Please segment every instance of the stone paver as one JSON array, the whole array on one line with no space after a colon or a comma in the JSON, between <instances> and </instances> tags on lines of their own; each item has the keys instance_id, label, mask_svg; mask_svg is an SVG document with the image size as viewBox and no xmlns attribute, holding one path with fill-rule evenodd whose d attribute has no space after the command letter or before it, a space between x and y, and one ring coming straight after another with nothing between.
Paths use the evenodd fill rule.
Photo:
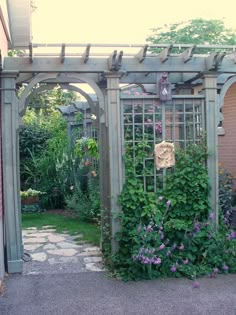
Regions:
<instances>
[{"instance_id":1,"label":"stone paver","mask_svg":"<svg viewBox=\"0 0 236 315\"><path fill-rule=\"evenodd\" d=\"M29 244L36 243L46 243L47 239L46 241L46 238L42 238L38 237L33 238L29 237L31 238L24 238L24 243L31 243Z\"/></svg>"},{"instance_id":2,"label":"stone paver","mask_svg":"<svg viewBox=\"0 0 236 315\"><path fill-rule=\"evenodd\" d=\"M78 256L82 256L86 257L91 256L101 256L101 252L99 251L89 251L85 252L82 252L77 255Z\"/></svg>"},{"instance_id":3,"label":"stone paver","mask_svg":"<svg viewBox=\"0 0 236 315\"><path fill-rule=\"evenodd\" d=\"M102 260L102 258L100 257L87 257L83 259L85 260L84 261L87 263L92 263L101 262Z\"/></svg>"},{"instance_id":4,"label":"stone paver","mask_svg":"<svg viewBox=\"0 0 236 315\"><path fill-rule=\"evenodd\" d=\"M48 236L48 238L49 242L53 243L57 243L60 242L65 241L66 238L64 236L56 235L52 235L54 234Z\"/></svg>"},{"instance_id":5,"label":"stone paver","mask_svg":"<svg viewBox=\"0 0 236 315\"><path fill-rule=\"evenodd\" d=\"M56 249L54 250L47 250L47 253L53 255L54 255L69 257L74 255L78 252L74 249Z\"/></svg>"},{"instance_id":6,"label":"stone paver","mask_svg":"<svg viewBox=\"0 0 236 315\"><path fill-rule=\"evenodd\" d=\"M78 248L84 247L82 245L78 245L70 242L66 242L64 241L59 243L58 242L58 247L62 248L63 249Z\"/></svg>"},{"instance_id":7,"label":"stone paver","mask_svg":"<svg viewBox=\"0 0 236 315\"><path fill-rule=\"evenodd\" d=\"M47 255L45 253L41 252L42 253L37 253L31 254L32 260L39 261L39 262L43 262L47 260Z\"/></svg>"},{"instance_id":8,"label":"stone paver","mask_svg":"<svg viewBox=\"0 0 236 315\"><path fill-rule=\"evenodd\" d=\"M86 265L86 269L87 271L91 271L100 272L101 271L101 267L96 265L95 263L87 263Z\"/></svg>"},{"instance_id":9,"label":"stone paver","mask_svg":"<svg viewBox=\"0 0 236 315\"><path fill-rule=\"evenodd\" d=\"M44 226L44 229L29 228L22 231L22 233L24 244L24 251L30 255L31 259L25 259L23 267L23 274L34 274L36 275L41 274L64 273L71 273L94 271L105 271L104 267L102 263L102 255L99 247L89 244L82 240L77 240L84 236L81 234L70 236L65 232L60 234L55 231L52 226Z\"/></svg>"},{"instance_id":10,"label":"stone paver","mask_svg":"<svg viewBox=\"0 0 236 315\"><path fill-rule=\"evenodd\" d=\"M99 250L99 247L93 246L95 247L88 246L90 247L88 247L83 250L87 252L91 251L95 251Z\"/></svg>"},{"instance_id":11,"label":"stone paver","mask_svg":"<svg viewBox=\"0 0 236 315\"><path fill-rule=\"evenodd\" d=\"M32 232L30 235L30 237L43 237L51 235L51 232L45 232L47 233L43 232L39 231L40 232L35 233L35 230L33 234Z\"/></svg>"},{"instance_id":12,"label":"stone paver","mask_svg":"<svg viewBox=\"0 0 236 315\"><path fill-rule=\"evenodd\" d=\"M32 251L37 249L43 246L43 244L26 244L25 246L24 244L24 249L28 251Z\"/></svg>"},{"instance_id":13,"label":"stone paver","mask_svg":"<svg viewBox=\"0 0 236 315\"><path fill-rule=\"evenodd\" d=\"M57 249L56 245L51 243L47 244L42 248L45 250L50 250Z\"/></svg>"}]
</instances>

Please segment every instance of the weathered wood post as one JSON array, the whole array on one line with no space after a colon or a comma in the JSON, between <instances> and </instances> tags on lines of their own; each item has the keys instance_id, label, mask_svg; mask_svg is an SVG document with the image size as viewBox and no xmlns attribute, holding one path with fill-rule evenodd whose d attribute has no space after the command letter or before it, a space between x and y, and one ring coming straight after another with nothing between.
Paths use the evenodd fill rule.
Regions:
<instances>
[{"instance_id":1,"label":"weathered wood post","mask_svg":"<svg viewBox=\"0 0 236 315\"><path fill-rule=\"evenodd\" d=\"M108 169L109 176L110 190L110 200L111 222L111 239L112 252L116 252L118 248L118 243L114 240L115 235L120 229L120 225L118 215L120 212L120 207L118 204L118 197L122 191L123 185L123 178L122 155L122 149L121 118L120 95L120 90L119 83L120 73L106 73L107 83L107 110L108 132L108 148L109 164L107 165Z\"/></svg>"},{"instance_id":2,"label":"weathered wood post","mask_svg":"<svg viewBox=\"0 0 236 315\"><path fill-rule=\"evenodd\" d=\"M215 228L217 228L219 219L218 218L218 157L218 134L217 130L218 126L218 108L217 85L217 74L205 74L203 78L203 87L205 95L205 106L206 128L206 136L208 152L209 155L207 160L208 176L209 176L210 192L209 199L211 208L214 212Z\"/></svg>"},{"instance_id":3,"label":"weathered wood post","mask_svg":"<svg viewBox=\"0 0 236 315\"><path fill-rule=\"evenodd\" d=\"M18 119L19 115L18 110L18 101L16 95L16 81L17 73L8 71L2 73L2 97L1 106L2 124L1 128L2 136L2 152L3 174L3 185L4 207L4 222L6 246L7 269L8 273L18 273L22 272L22 251L23 249L22 244L21 223L20 200L19 162L18 128Z\"/></svg>"}]
</instances>

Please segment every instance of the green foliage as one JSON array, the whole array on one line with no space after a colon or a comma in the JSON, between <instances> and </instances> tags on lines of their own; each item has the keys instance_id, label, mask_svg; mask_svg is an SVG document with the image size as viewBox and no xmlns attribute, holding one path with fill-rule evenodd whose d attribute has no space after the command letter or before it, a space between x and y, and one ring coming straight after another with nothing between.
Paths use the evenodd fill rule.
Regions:
<instances>
[{"instance_id":1,"label":"green foliage","mask_svg":"<svg viewBox=\"0 0 236 315\"><path fill-rule=\"evenodd\" d=\"M200 275L208 274L214 276L219 272L235 272L236 245L235 240L229 237L230 232L224 224L220 224L220 229L216 232L214 228L214 215L210 211L208 201L208 177L205 165L206 149L204 145L190 146L185 151L179 150L176 154L176 162L175 171L167 176L164 189L156 194L145 192L142 184L137 177L136 168L149 146L144 142L139 143L135 150L136 162L133 164L132 149L128 147L126 151L126 182L120 200L122 211L120 216L121 228L115 239L119 242L119 251L112 256L111 269L115 275L125 280L136 279L150 279L159 277L174 276L178 277L185 276L194 279Z\"/></svg>"},{"instance_id":2,"label":"green foliage","mask_svg":"<svg viewBox=\"0 0 236 315\"><path fill-rule=\"evenodd\" d=\"M68 203L69 208L76 208L83 205L83 211L80 211L81 218L85 218L87 212L89 221L94 216L97 220L99 213L98 207L99 199L98 189L99 189L98 181L96 181L96 189L90 189L89 173L93 178L96 173L93 166L94 162L98 157L98 147L95 140L88 138L83 138L78 140L75 145L72 140L68 136L66 121L55 107L59 105L69 105L74 99L75 94L56 88L50 91L45 91L40 93L31 101L30 105L27 109L24 117L25 127L20 134L21 181L21 189L26 189L30 187L46 192L42 197L42 202L45 208L62 208ZM76 118L82 119L81 115Z\"/></svg>"},{"instance_id":3,"label":"green foliage","mask_svg":"<svg viewBox=\"0 0 236 315\"><path fill-rule=\"evenodd\" d=\"M98 176L94 170L86 174L87 179L88 179L86 187L82 191L83 186L81 185L71 186L70 192L65 196L66 208L72 211L78 216L81 221L94 222L100 222L100 200L99 181Z\"/></svg>"},{"instance_id":4,"label":"green foliage","mask_svg":"<svg viewBox=\"0 0 236 315\"><path fill-rule=\"evenodd\" d=\"M93 139L92 138L82 137L82 138L77 140L74 149L75 155L76 155L81 158L88 156L95 158L98 158L98 146L97 142Z\"/></svg>"},{"instance_id":5,"label":"green foliage","mask_svg":"<svg viewBox=\"0 0 236 315\"><path fill-rule=\"evenodd\" d=\"M168 25L164 25L164 27L159 27L152 30L154 32L147 39L147 41L156 44L176 44L207 44L222 44L235 45L236 41L236 35L235 30L231 29L225 27L224 22L220 20L215 20L211 19L207 20L200 18Z\"/></svg>"},{"instance_id":6,"label":"green foliage","mask_svg":"<svg viewBox=\"0 0 236 315\"><path fill-rule=\"evenodd\" d=\"M206 220L209 210L208 196L209 192L208 183L208 178L206 170L205 163L207 156L206 150L204 145L191 145L185 150L180 150L176 152L176 164L174 172L173 172L166 177L166 186L163 195L172 201L173 211L169 212L168 218L173 219L179 219L190 220L196 216L201 220Z\"/></svg>"}]
</instances>

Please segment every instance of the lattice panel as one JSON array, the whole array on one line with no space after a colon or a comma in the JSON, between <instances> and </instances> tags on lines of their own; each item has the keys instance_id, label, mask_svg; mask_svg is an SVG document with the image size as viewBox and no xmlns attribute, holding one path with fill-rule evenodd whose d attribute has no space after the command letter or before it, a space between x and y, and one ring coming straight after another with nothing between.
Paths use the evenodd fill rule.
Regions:
<instances>
[{"instance_id":1,"label":"lattice panel","mask_svg":"<svg viewBox=\"0 0 236 315\"><path fill-rule=\"evenodd\" d=\"M201 140L204 130L205 123L204 118L204 98L200 97L191 97L183 98L175 97L171 102L165 103L161 103L158 99L153 97L135 98L122 98L123 132L125 146L129 146L133 151L133 159L136 166L135 172L137 177L143 182L145 191L156 191L163 187L163 181L165 174L172 169L166 169L156 170L154 162L154 145L163 141L173 142L176 148L180 147L185 148L190 144L196 144ZM142 162L138 164L136 156L139 145L145 141L147 147L144 151Z\"/></svg>"}]
</instances>

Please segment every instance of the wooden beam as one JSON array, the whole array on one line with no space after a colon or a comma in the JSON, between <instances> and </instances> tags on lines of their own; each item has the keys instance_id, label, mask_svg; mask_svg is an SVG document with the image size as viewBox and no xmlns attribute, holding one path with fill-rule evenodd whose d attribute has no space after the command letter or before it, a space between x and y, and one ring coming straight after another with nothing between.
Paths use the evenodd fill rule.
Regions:
<instances>
[{"instance_id":1,"label":"wooden beam","mask_svg":"<svg viewBox=\"0 0 236 315\"><path fill-rule=\"evenodd\" d=\"M226 56L228 57L228 58L232 60L235 65L236 63L236 52L235 51L230 54Z\"/></svg>"},{"instance_id":2,"label":"wooden beam","mask_svg":"<svg viewBox=\"0 0 236 315\"><path fill-rule=\"evenodd\" d=\"M196 45L193 45L193 46L186 49L181 55L181 56L183 59L184 63L185 63L192 59L193 53L194 49L195 51Z\"/></svg>"},{"instance_id":3,"label":"wooden beam","mask_svg":"<svg viewBox=\"0 0 236 315\"><path fill-rule=\"evenodd\" d=\"M216 71L216 70L220 69L223 60L226 54L226 52L221 53L217 52L210 54L209 57L206 58L206 67L208 71L212 71L212 70Z\"/></svg>"},{"instance_id":4,"label":"wooden beam","mask_svg":"<svg viewBox=\"0 0 236 315\"><path fill-rule=\"evenodd\" d=\"M203 74L204 73L200 73L196 75L195 75L191 78L187 80L184 81L185 84L189 84L197 80L202 78Z\"/></svg>"},{"instance_id":5,"label":"wooden beam","mask_svg":"<svg viewBox=\"0 0 236 315\"><path fill-rule=\"evenodd\" d=\"M158 56L161 60L162 63L166 62L168 59L170 55L172 47L174 46L170 45L169 46L163 49L158 55Z\"/></svg>"},{"instance_id":6,"label":"wooden beam","mask_svg":"<svg viewBox=\"0 0 236 315\"><path fill-rule=\"evenodd\" d=\"M90 52L91 44L88 44L83 54L81 59L82 63L86 64L89 59Z\"/></svg>"},{"instance_id":7,"label":"wooden beam","mask_svg":"<svg viewBox=\"0 0 236 315\"><path fill-rule=\"evenodd\" d=\"M121 68L123 53L123 51L120 51L119 55L117 55L117 50L115 50L109 58L108 60L109 66L109 70L112 71L119 71L120 67Z\"/></svg>"},{"instance_id":8,"label":"wooden beam","mask_svg":"<svg viewBox=\"0 0 236 315\"><path fill-rule=\"evenodd\" d=\"M62 43L61 50L60 58L62 65L64 63L65 57L65 46L67 45L63 44Z\"/></svg>"},{"instance_id":9,"label":"wooden beam","mask_svg":"<svg viewBox=\"0 0 236 315\"><path fill-rule=\"evenodd\" d=\"M143 46L139 52L137 53L136 58L138 59L139 63L142 63L143 62L145 58L147 53L148 45L144 45L146 46Z\"/></svg>"},{"instance_id":10,"label":"wooden beam","mask_svg":"<svg viewBox=\"0 0 236 315\"><path fill-rule=\"evenodd\" d=\"M30 63L33 63L33 46L31 42L29 45L29 59Z\"/></svg>"}]
</instances>

